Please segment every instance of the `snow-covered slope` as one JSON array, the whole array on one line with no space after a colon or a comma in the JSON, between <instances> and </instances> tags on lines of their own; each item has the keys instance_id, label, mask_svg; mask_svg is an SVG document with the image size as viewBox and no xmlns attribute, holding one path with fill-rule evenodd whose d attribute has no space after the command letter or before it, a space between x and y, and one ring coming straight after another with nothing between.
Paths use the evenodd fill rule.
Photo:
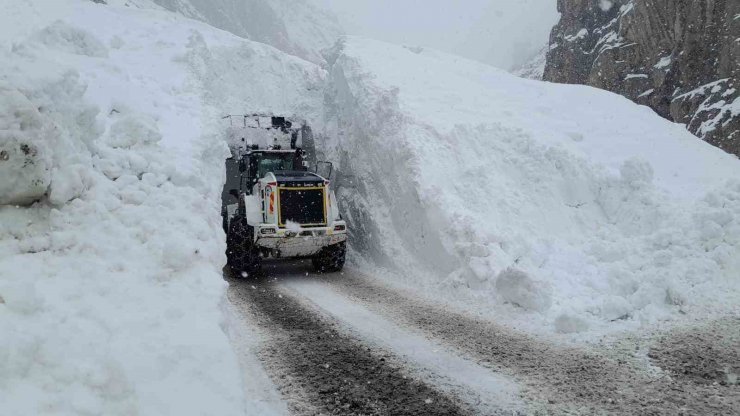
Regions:
<instances>
[{"instance_id":1,"label":"snow-covered slope","mask_svg":"<svg viewBox=\"0 0 740 416\"><path fill-rule=\"evenodd\" d=\"M558 85L521 79L477 63L429 50L418 50L350 37L335 49L330 74L332 91L327 112L329 142L324 150L329 157L340 161L340 195L353 229L352 240L356 249L378 263L402 271L403 281L433 296L465 302L500 320L508 316L519 326L563 332L623 328L685 313L693 316L736 308L740 299L740 161L694 138L682 128L619 96L587 87Z\"/></svg>"},{"instance_id":2,"label":"snow-covered slope","mask_svg":"<svg viewBox=\"0 0 740 416\"><path fill-rule=\"evenodd\" d=\"M152 0L159 5L192 18L206 22L215 27L223 29L242 37L271 45L287 53L318 63L323 61L320 51L332 45L344 31L333 15L305 0Z\"/></svg>"},{"instance_id":3,"label":"snow-covered slope","mask_svg":"<svg viewBox=\"0 0 740 416\"><path fill-rule=\"evenodd\" d=\"M12 183L11 190L27 189L28 198L11 195L7 198L30 206L0 205L0 344L0 401L3 414L245 414L245 405L243 377L226 334L230 329L222 303L225 285L221 275L225 246L220 224L220 193L224 177L223 160L229 153L223 139L222 114L255 110L319 114L313 103L321 103L324 72L316 66L262 44L251 42L137 1L134 8L112 0L106 5L74 0L3 1L0 24L0 151L6 152L0 160L0 195L8 196L7 181L18 178L29 181Z\"/></svg>"},{"instance_id":4,"label":"snow-covered slope","mask_svg":"<svg viewBox=\"0 0 740 416\"><path fill-rule=\"evenodd\" d=\"M536 80L542 80L544 71L546 64L546 57L549 46L546 45L521 65L511 70L510 72L515 75L524 78Z\"/></svg>"}]
</instances>

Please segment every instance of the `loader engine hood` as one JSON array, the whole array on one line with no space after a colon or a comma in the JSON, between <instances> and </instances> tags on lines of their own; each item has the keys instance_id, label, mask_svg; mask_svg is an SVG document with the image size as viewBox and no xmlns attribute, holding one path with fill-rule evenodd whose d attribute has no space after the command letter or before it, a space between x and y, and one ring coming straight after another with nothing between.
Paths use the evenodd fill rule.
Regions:
<instances>
[{"instance_id":1,"label":"loader engine hood","mask_svg":"<svg viewBox=\"0 0 740 416\"><path fill-rule=\"evenodd\" d=\"M307 171L276 171L274 174L279 186L307 186L311 187L324 185L325 179L318 175Z\"/></svg>"}]
</instances>

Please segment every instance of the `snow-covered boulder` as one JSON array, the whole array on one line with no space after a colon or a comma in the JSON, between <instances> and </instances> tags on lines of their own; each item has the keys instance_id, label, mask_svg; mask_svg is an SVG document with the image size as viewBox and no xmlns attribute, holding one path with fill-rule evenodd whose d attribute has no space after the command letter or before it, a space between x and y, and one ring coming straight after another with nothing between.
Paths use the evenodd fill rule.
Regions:
<instances>
[{"instance_id":1,"label":"snow-covered boulder","mask_svg":"<svg viewBox=\"0 0 740 416\"><path fill-rule=\"evenodd\" d=\"M0 83L0 179L0 205L5 204L27 205L44 196L51 181L52 160L51 155L51 147L57 140L57 133L51 124L38 110L28 98L19 91L6 84Z\"/></svg>"},{"instance_id":2,"label":"snow-covered boulder","mask_svg":"<svg viewBox=\"0 0 740 416\"><path fill-rule=\"evenodd\" d=\"M45 83L44 88L29 86L23 91L0 83L0 171L3 179L0 183L0 204L28 205L47 196L51 204L60 205L80 196L90 184L90 178L86 171L92 166L87 142L97 131L95 120L97 108L84 104L73 105L85 92L85 88L79 84L79 74L74 71L67 71L55 82Z\"/></svg>"},{"instance_id":3,"label":"snow-covered boulder","mask_svg":"<svg viewBox=\"0 0 740 416\"><path fill-rule=\"evenodd\" d=\"M497 278L495 283L498 294L507 301L526 310L545 312L551 305L551 291L546 283L536 282L528 275L523 271L513 268L508 268L500 273Z\"/></svg>"}]
</instances>

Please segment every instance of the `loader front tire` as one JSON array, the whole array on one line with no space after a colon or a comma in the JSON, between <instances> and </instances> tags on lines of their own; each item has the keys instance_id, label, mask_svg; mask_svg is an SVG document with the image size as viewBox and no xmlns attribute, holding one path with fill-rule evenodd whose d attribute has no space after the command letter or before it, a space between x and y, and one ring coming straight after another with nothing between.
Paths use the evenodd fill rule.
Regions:
<instances>
[{"instance_id":1,"label":"loader front tire","mask_svg":"<svg viewBox=\"0 0 740 416\"><path fill-rule=\"evenodd\" d=\"M253 228L249 226L245 218L240 217L236 217L231 221L227 238L227 262L234 277L257 277L261 275L262 258L259 250L254 241L254 233Z\"/></svg>"},{"instance_id":2,"label":"loader front tire","mask_svg":"<svg viewBox=\"0 0 740 416\"><path fill-rule=\"evenodd\" d=\"M346 253L346 242L342 242L325 247L317 254L312 259L312 263L315 270L321 273L338 272L342 270L345 263Z\"/></svg>"}]
</instances>

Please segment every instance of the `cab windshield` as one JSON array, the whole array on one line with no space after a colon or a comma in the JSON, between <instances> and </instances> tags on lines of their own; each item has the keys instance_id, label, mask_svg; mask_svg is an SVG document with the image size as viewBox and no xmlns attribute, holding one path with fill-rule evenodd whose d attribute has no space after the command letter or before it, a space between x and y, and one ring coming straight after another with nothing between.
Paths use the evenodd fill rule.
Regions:
<instances>
[{"instance_id":1,"label":"cab windshield","mask_svg":"<svg viewBox=\"0 0 740 416\"><path fill-rule=\"evenodd\" d=\"M287 152L271 153L255 153L251 155L250 175L254 181L264 177L269 172L294 170L294 152Z\"/></svg>"}]
</instances>

